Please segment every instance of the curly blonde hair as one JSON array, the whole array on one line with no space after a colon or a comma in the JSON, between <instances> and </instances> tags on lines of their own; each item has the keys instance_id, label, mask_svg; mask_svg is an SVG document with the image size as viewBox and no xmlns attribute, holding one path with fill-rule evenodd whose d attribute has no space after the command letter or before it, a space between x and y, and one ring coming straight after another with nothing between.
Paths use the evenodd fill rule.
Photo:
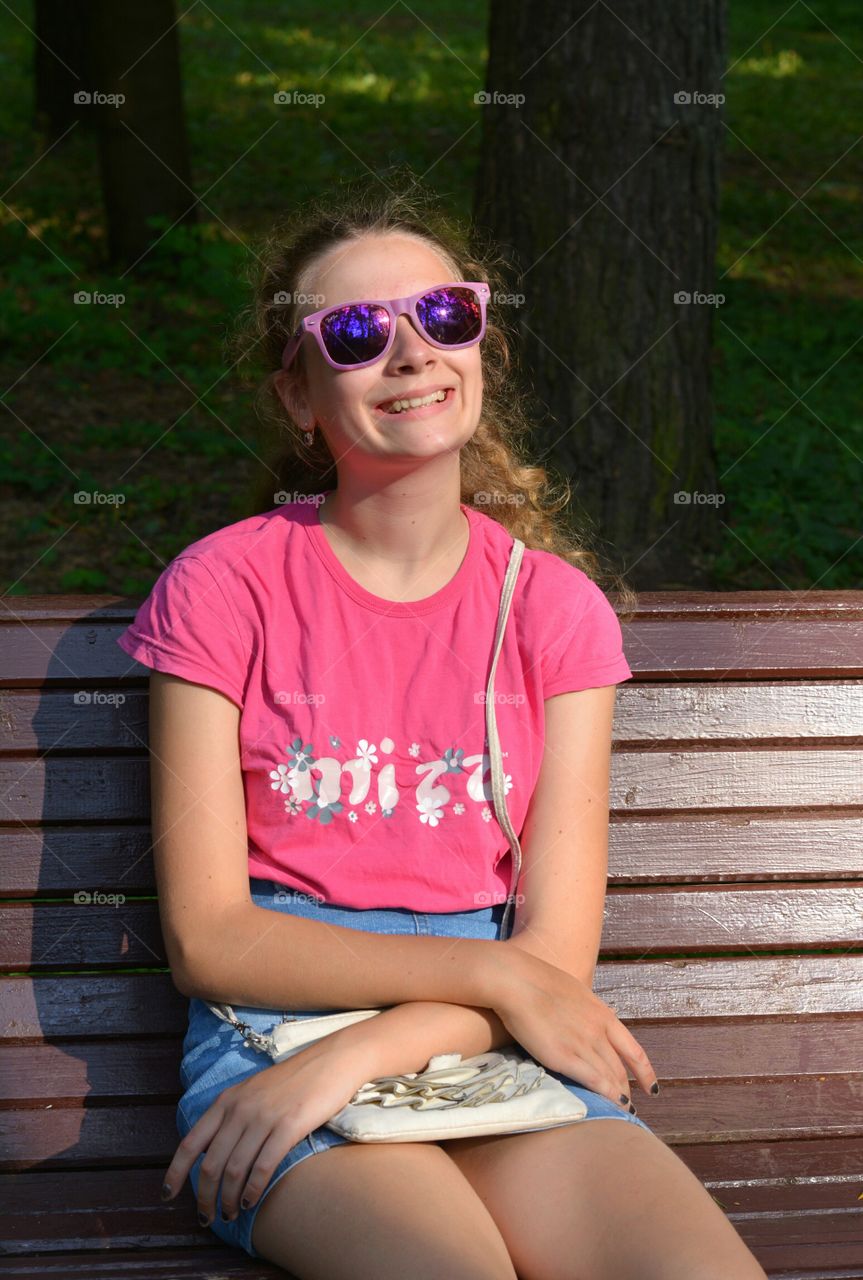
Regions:
<instances>
[{"instance_id":1,"label":"curly blonde hair","mask_svg":"<svg viewBox=\"0 0 863 1280\"><path fill-rule=\"evenodd\" d=\"M552 553L577 567L617 600L611 602L622 620L633 618L638 597L617 570L603 566L598 553L589 546L583 519L577 531L560 514L573 497L568 480L557 482L529 454L526 442L532 430L526 390L516 381L512 339L494 301L506 292L510 266L498 248L473 224L467 229L442 210L435 194L422 187L408 166L392 166L384 184L372 178L354 179L280 217L258 247L246 273L253 298L238 316L228 343L228 356L255 388L254 407L262 428L260 444L270 461L253 492L254 513L274 507L278 490L309 496L337 486L337 467L320 430L307 434L288 412L274 385L284 346L299 324L301 302L313 283L317 260L339 243L369 235L401 234L418 238L449 264L452 280L486 280L490 288L486 334L481 345L483 404L475 434L460 450L461 501L495 519L528 547ZM305 376L305 357L302 343L290 373L301 381Z\"/></svg>"}]
</instances>

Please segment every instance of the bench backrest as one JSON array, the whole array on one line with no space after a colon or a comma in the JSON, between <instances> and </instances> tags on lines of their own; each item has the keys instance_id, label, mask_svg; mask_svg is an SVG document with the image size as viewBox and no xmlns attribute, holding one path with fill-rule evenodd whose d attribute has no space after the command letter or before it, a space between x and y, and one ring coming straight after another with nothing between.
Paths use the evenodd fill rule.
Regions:
<instances>
[{"instance_id":1,"label":"bench backrest","mask_svg":"<svg viewBox=\"0 0 863 1280\"><path fill-rule=\"evenodd\" d=\"M608 897L595 990L630 1027L656 1066L663 1090L657 1100L634 1092L638 1113L685 1160L724 1208L767 1269L843 1267L863 1258L860 1200L863 1132L863 592L644 593L635 620L624 625L625 650L636 679L619 688L614 726ZM0 1057L0 1196L11 1212L13 1252L72 1249L95 1229L103 1246L198 1245L213 1238L197 1226L192 1195L166 1208L157 1203L159 1179L178 1142L174 1118L186 1002L172 987L160 931L149 835L147 668L131 663L114 641L135 614L135 603L113 597L5 597L0 615L0 663L3 825L0 831L0 982L4 1052Z\"/></svg>"}]
</instances>

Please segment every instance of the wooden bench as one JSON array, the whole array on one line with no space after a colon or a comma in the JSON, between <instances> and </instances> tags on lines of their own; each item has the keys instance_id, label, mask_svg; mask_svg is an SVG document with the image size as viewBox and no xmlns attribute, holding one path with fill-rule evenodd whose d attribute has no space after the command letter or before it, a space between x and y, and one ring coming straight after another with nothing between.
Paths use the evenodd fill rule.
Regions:
<instances>
[{"instance_id":1,"label":"wooden bench","mask_svg":"<svg viewBox=\"0 0 863 1280\"><path fill-rule=\"evenodd\" d=\"M619 689L614 731L609 886L596 993L616 1010L651 1056L663 1087L657 1099L634 1092L639 1113L701 1179L772 1277L863 1278L863 591L812 592L646 593L623 638L635 679ZM2 1062L0 1170L2 1277L277 1277L286 1273L224 1245L198 1224L190 1184L169 1207L159 1201L160 1178L176 1146L175 1109L186 1003L171 984L161 935L148 837L147 668L130 665L114 639L135 614L135 603L114 597L5 597L0 611L3 769L2 891Z\"/></svg>"}]
</instances>

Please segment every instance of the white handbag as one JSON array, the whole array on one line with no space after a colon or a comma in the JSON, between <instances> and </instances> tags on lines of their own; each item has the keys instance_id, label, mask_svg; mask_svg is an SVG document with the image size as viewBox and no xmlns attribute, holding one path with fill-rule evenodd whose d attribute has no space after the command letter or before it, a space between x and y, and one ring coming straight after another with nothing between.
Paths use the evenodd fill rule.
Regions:
<instances>
[{"instance_id":1,"label":"white handbag","mask_svg":"<svg viewBox=\"0 0 863 1280\"><path fill-rule=\"evenodd\" d=\"M388 1142L433 1140L550 1128L581 1120L587 1114L587 1105L528 1056L514 1041L503 1052L492 1051L463 1059L459 1053L433 1055L424 1071L378 1078L362 1085L348 1104L326 1122L327 1127L350 1140L361 1142ZM486 693L486 723L495 814L510 843L513 860L511 887L502 921L502 937L507 935L521 867L521 848L507 811L501 753L495 714L494 679L517 576L526 544L515 538L501 594L493 658ZM238 1020L229 1005L209 1004L210 1010L245 1034L244 1044L267 1054L278 1063L314 1041L354 1023L380 1014L382 1009L347 1010L317 1017L291 1019L279 1023L270 1034L261 1034Z\"/></svg>"}]
</instances>

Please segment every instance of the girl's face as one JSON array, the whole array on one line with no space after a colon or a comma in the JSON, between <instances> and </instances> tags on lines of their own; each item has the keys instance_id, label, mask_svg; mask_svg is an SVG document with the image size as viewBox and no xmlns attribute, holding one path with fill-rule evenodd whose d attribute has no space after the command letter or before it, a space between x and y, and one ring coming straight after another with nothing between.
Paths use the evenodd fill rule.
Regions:
<instances>
[{"instance_id":1,"label":"girl's face","mask_svg":"<svg viewBox=\"0 0 863 1280\"><path fill-rule=\"evenodd\" d=\"M341 473L347 468L372 483L382 468L394 475L416 468L417 464L445 453L456 454L475 432L482 406L481 344L449 352L431 345L407 315L400 315L392 348L377 363L361 369L342 371L330 367L311 334L303 337L306 380L301 383L292 370L279 372L275 382L284 404L304 429L316 421ZM335 247L322 259L306 292L316 299L302 308L297 320L317 309L356 300L400 298L457 279L452 270L430 247L404 234L373 235ZM384 401L421 396L439 389L447 389L447 399L418 415L389 413L380 407Z\"/></svg>"}]
</instances>

